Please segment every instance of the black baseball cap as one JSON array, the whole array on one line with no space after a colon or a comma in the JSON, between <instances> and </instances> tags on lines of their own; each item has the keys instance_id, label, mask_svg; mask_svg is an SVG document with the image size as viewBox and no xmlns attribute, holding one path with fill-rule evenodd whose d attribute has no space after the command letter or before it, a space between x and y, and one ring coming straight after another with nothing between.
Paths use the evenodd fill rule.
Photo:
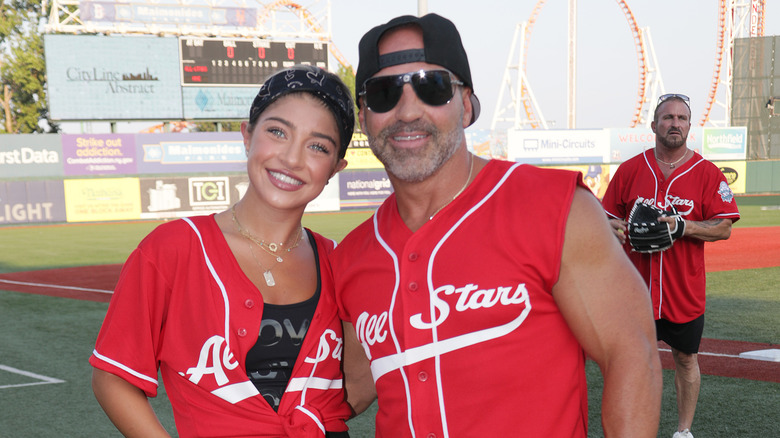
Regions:
<instances>
[{"instance_id":1,"label":"black baseball cap","mask_svg":"<svg viewBox=\"0 0 780 438\"><path fill-rule=\"evenodd\" d=\"M421 17L409 15L399 16L384 24L374 27L363 36L359 44L359 60L356 76L356 84L358 91L362 88L365 81L384 68L395 65L414 62L425 62L441 66L455 74L464 84L472 90L471 99L473 110L472 119L470 125L474 123L480 114L481 105L475 94L467 55L462 43L458 30L451 21L434 13L430 13ZM424 48L407 50L380 55L377 49L382 36L388 31L405 25L416 25L422 30Z\"/></svg>"}]
</instances>

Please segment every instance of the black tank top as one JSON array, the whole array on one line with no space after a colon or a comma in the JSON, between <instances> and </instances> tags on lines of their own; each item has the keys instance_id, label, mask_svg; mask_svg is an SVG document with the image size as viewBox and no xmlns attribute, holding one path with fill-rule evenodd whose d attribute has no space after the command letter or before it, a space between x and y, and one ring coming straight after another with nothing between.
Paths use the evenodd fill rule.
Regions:
<instances>
[{"instance_id":1,"label":"black tank top","mask_svg":"<svg viewBox=\"0 0 780 438\"><path fill-rule=\"evenodd\" d=\"M306 301L288 305L264 304L262 319L257 342L248 353L246 359L247 374L250 380L273 409L278 410L282 396L291 377L294 364L300 352L302 343L309 327L319 299L321 286L319 262L315 240L307 231L314 253L317 272L317 286L314 295Z\"/></svg>"}]
</instances>

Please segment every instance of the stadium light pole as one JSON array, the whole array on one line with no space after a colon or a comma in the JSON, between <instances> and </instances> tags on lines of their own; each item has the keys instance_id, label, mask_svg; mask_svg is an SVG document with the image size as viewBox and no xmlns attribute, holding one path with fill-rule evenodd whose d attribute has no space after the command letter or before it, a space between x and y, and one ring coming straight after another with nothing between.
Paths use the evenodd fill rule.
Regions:
<instances>
[{"instance_id":1,"label":"stadium light pole","mask_svg":"<svg viewBox=\"0 0 780 438\"><path fill-rule=\"evenodd\" d=\"M567 104L568 108L567 121L567 129L576 129L576 42L577 0L569 0L568 23L568 80L567 87L568 93Z\"/></svg>"},{"instance_id":2,"label":"stadium light pole","mask_svg":"<svg viewBox=\"0 0 780 438\"><path fill-rule=\"evenodd\" d=\"M422 17L423 15L427 14L428 8L428 4L427 0L418 0L418 17Z\"/></svg>"}]
</instances>

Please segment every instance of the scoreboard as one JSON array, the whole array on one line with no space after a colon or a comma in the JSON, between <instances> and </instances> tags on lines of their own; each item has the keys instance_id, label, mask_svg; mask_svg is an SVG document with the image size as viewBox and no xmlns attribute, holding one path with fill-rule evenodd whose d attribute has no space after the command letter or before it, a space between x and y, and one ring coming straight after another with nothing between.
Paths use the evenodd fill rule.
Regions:
<instances>
[{"instance_id":1,"label":"scoreboard","mask_svg":"<svg viewBox=\"0 0 780 438\"><path fill-rule=\"evenodd\" d=\"M120 36L43 34L46 66L49 113L53 120L233 120L244 119L262 83L271 75L296 64L313 65L327 70L329 65L328 42L296 39L275 40L261 37L165 36Z\"/></svg>"},{"instance_id":2,"label":"scoreboard","mask_svg":"<svg viewBox=\"0 0 780 438\"><path fill-rule=\"evenodd\" d=\"M181 82L181 86L201 86L256 87L276 71L298 64L310 64L327 69L328 51L327 42L270 41L265 39L179 37Z\"/></svg>"}]
</instances>

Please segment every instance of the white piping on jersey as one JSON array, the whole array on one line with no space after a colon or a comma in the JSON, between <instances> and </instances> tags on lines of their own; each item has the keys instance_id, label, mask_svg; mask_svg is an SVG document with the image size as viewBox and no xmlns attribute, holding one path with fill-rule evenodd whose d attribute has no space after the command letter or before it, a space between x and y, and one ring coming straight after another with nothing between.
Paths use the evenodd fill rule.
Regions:
<instances>
[{"instance_id":1,"label":"white piping on jersey","mask_svg":"<svg viewBox=\"0 0 780 438\"><path fill-rule=\"evenodd\" d=\"M463 222L485 203L489 199L490 199L505 182L509 176L521 163L516 163L508 169L499 181L487 195L465 213L442 238L434 248L429 259L427 274L428 291L434 291L432 280L432 275L434 260L439 250L447 240ZM449 437L446 413L446 407L444 401L440 360L440 353L434 357L437 378L436 381L438 390L439 406L442 421L443 433L445 437ZM530 310L530 301L520 316L513 321L503 326L504 327L513 325L516 321L516 326L501 334L499 329L496 334L490 329L484 330L476 333L475 336L465 335L464 339L469 339L473 342L481 342L479 335L494 334L498 336L502 336L510 332L522 323ZM435 349L438 349L439 340L438 337L438 326L433 324L432 331L432 343ZM429 305L431 321L435 321L435 309L434 300L430 300Z\"/></svg>"},{"instance_id":2,"label":"white piping on jersey","mask_svg":"<svg viewBox=\"0 0 780 438\"><path fill-rule=\"evenodd\" d=\"M409 427L413 437L415 433L411 417L411 396L408 385L407 377L403 367L430 358L434 358L439 407L444 437L449 437L446 409L443 392L440 359L443 354L503 336L513 331L520 326L530 312L531 304L526 294L526 306L519 316L512 321L503 325L482 330L439 341L436 324L432 328L432 340L431 344L415 347L402 352L393 327L393 310L399 288L400 278L400 272L398 264L398 257L379 235L377 215L373 219L375 235L377 239L393 260L396 280L391 301L389 322L391 334L397 353L373 360L371 364L372 373L375 382L383 375L396 369L400 371L403 378L406 393ZM432 252L428 264L426 278L429 292L433 292L432 274L435 256L446 241L464 221L487 202L503 185L509 177L522 163L514 163L505 173L488 194L473 206L449 229L435 246ZM431 321L435 321L435 311L434 300L429 301Z\"/></svg>"},{"instance_id":3,"label":"white piping on jersey","mask_svg":"<svg viewBox=\"0 0 780 438\"><path fill-rule=\"evenodd\" d=\"M300 405L295 407L297 408L296 409L301 411L312 419L318 427L323 434L327 434L324 426L318 417L310 411L304 407Z\"/></svg>"},{"instance_id":4,"label":"white piping on jersey","mask_svg":"<svg viewBox=\"0 0 780 438\"><path fill-rule=\"evenodd\" d=\"M114 360L100 354L99 354L95 348L93 351L93 355L97 358L114 366L121 369L134 376L152 383L156 386L158 386L158 382L156 376L153 378L134 370Z\"/></svg>"},{"instance_id":5,"label":"white piping on jersey","mask_svg":"<svg viewBox=\"0 0 780 438\"><path fill-rule=\"evenodd\" d=\"M658 313L655 319L661 319L664 298L663 275L664 268L663 259L663 252L658 253L659 261L659 270L658 274L659 280L659 298ZM703 158L692 164L689 169L687 169L670 180L667 186L666 193L668 194L671 190L672 184L680 178L690 172L705 160ZM656 205L659 205L658 192L658 177L654 171L652 166L648 160L647 154L644 154L645 160L650 171L653 175L655 187L653 198ZM651 290L653 273L651 264L650 281L648 281L648 290ZM660 208L666 209L668 205L665 198Z\"/></svg>"},{"instance_id":6,"label":"white piping on jersey","mask_svg":"<svg viewBox=\"0 0 780 438\"><path fill-rule=\"evenodd\" d=\"M194 231L199 241L205 262L213 279L219 288L223 299L225 316L224 327L224 338L226 346L226 350L232 357L232 351L229 344L229 317L230 313L229 306L229 300L224 284L214 268L209 258L201 235L198 228L190 219L185 217L183 219ZM259 395L259 391L249 380L233 384L220 387L210 392L214 395L234 404L247 398Z\"/></svg>"},{"instance_id":7,"label":"white piping on jersey","mask_svg":"<svg viewBox=\"0 0 780 438\"><path fill-rule=\"evenodd\" d=\"M225 287L215 270L206 252L205 246L203 242L202 237L198 229L190 219L186 217L182 219L189 224L189 225L194 231L200 243L205 262L213 278L217 284L221 292L223 299L225 310L224 308L225 316L224 327L225 331L224 336L226 344L226 348L230 348L229 341L229 316L230 312L229 307L229 301Z\"/></svg>"},{"instance_id":8,"label":"white piping on jersey","mask_svg":"<svg viewBox=\"0 0 780 438\"><path fill-rule=\"evenodd\" d=\"M306 405L307 388L324 389L328 389L334 387L341 388L343 383L341 379L333 380L313 377L316 371L319 363L330 354L330 349L326 338L329 334L333 339L337 339L337 335L332 329L326 329L320 336L316 355L314 358L306 357L304 362L313 364L309 376L305 378L297 378L289 380L285 392L291 392L297 390L301 390L301 397L299 405ZM292 380L297 380L294 387Z\"/></svg>"},{"instance_id":9,"label":"white piping on jersey","mask_svg":"<svg viewBox=\"0 0 780 438\"><path fill-rule=\"evenodd\" d=\"M404 354L401 350L395 330L392 316L400 281L400 273L397 255L393 251L379 233L378 218L379 208L373 216L373 224L375 237L391 258L393 262L395 277L395 282L390 305L388 312L389 316L388 320L391 337L396 351L395 355ZM403 381L406 396L407 416L407 420L412 438L416 436L413 426L411 406L412 406L408 378L404 369L401 367L398 368ZM373 370L375 361L371 361L372 374L375 382L379 379ZM369 348L364 345L364 349L368 352Z\"/></svg>"}]
</instances>

